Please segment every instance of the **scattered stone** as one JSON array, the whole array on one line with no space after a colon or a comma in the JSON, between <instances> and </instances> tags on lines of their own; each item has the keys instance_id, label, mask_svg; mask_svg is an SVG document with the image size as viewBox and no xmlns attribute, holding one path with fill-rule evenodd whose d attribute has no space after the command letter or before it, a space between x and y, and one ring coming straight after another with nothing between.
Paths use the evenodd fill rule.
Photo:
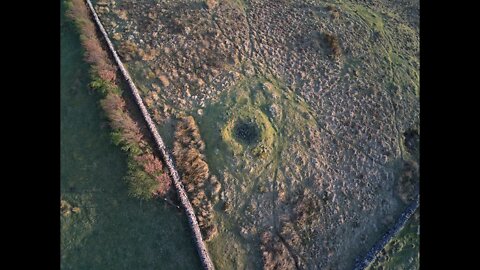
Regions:
<instances>
[{"instance_id":1,"label":"scattered stone","mask_svg":"<svg viewBox=\"0 0 480 270\"><path fill-rule=\"evenodd\" d=\"M112 39L113 37L113 39L118 41L122 39L122 35L120 33L116 32L113 36Z\"/></svg>"},{"instance_id":2,"label":"scattered stone","mask_svg":"<svg viewBox=\"0 0 480 270\"><path fill-rule=\"evenodd\" d=\"M217 1L215 0L207 0L205 1L206 3L207 8L211 10L212 9L214 9L217 5Z\"/></svg>"},{"instance_id":3,"label":"scattered stone","mask_svg":"<svg viewBox=\"0 0 480 270\"><path fill-rule=\"evenodd\" d=\"M165 75L161 75L160 74L159 79L164 87L168 87L170 84L170 83L168 79Z\"/></svg>"},{"instance_id":4,"label":"scattered stone","mask_svg":"<svg viewBox=\"0 0 480 270\"><path fill-rule=\"evenodd\" d=\"M272 104L271 106L270 104L269 111L273 118L277 118L281 117L281 110L278 105L274 104Z\"/></svg>"}]
</instances>

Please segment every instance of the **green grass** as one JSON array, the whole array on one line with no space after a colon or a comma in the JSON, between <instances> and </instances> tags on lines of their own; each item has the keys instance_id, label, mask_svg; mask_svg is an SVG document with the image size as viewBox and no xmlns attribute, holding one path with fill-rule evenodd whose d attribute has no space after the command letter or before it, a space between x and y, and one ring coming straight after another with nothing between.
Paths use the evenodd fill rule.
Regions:
<instances>
[{"instance_id":1,"label":"green grass","mask_svg":"<svg viewBox=\"0 0 480 270\"><path fill-rule=\"evenodd\" d=\"M380 33L383 33L384 29L384 25L382 17L382 15L378 13L373 10L362 5L349 3L350 2L345 2L341 4L341 6L344 11L350 12L357 15L366 23L367 23L370 28L374 29Z\"/></svg>"},{"instance_id":2,"label":"green grass","mask_svg":"<svg viewBox=\"0 0 480 270\"><path fill-rule=\"evenodd\" d=\"M383 269L390 269L394 270L399 269L419 269L419 235L417 234L419 226L419 212L417 211L411 219L399 233L399 234L390 241L386 246L384 250L385 253L378 256L366 270Z\"/></svg>"},{"instance_id":3,"label":"green grass","mask_svg":"<svg viewBox=\"0 0 480 270\"><path fill-rule=\"evenodd\" d=\"M243 10L244 13L248 7L248 5L245 0L230 0L230 4L231 3L238 6L241 10Z\"/></svg>"},{"instance_id":4,"label":"green grass","mask_svg":"<svg viewBox=\"0 0 480 270\"><path fill-rule=\"evenodd\" d=\"M61 199L65 200L73 207L80 207L80 212L60 217L61 227L61 269L199 269L200 263L192 242L189 229L183 214L158 200L142 201L132 198L128 194L128 188L124 179L127 172L126 155L111 142L110 129L98 103L101 97L100 93L91 92L88 88L89 81L88 66L82 59L83 52L73 24L62 16L61 24ZM66 8L62 5L62 15Z\"/></svg>"},{"instance_id":5,"label":"green grass","mask_svg":"<svg viewBox=\"0 0 480 270\"><path fill-rule=\"evenodd\" d=\"M224 176L220 179L227 195L238 194L227 199L232 203L232 211L227 214L217 208L216 217L219 224L219 235L208 244L211 257L221 269L257 269L261 267L261 252L258 248L258 242L253 239L246 239L241 236L239 224L252 223L251 216L245 214L251 202L256 201L266 191L262 191L262 187L271 187L270 181L276 181L277 170L288 164L294 164L293 157L286 154L283 150L294 146L290 139L297 134L301 133L305 135L308 129L316 127L316 123L307 104L292 91L286 88L282 82L266 74L265 76L244 77L222 95L217 103L211 104L205 108L203 116L196 116L196 120L206 145L205 152L210 170L213 174ZM235 138L233 131L236 121L243 120L255 122L259 130L258 143L249 145L242 142ZM270 111L271 105L276 105L278 110L275 116ZM260 155L256 155L260 149L264 149Z\"/></svg>"},{"instance_id":6,"label":"green grass","mask_svg":"<svg viewBox=\"0 0 480 270\"><path fill-rule=\"evenodd\" d=\"M271 151L272 146L275 138L275 133L265 113L248 105L246 105L236 109L232 114L232 119L230 119L222 129L222 138L231 148L236 155L240 154L244 148L253 148L251 151L253 155L261 157L268 155L267 151ZM259 129L259 142L252 147L244 144L235 138L233 129L237 122L238 121L246 121L244 122L252 121Z\"/></svg>"},{"instance_id":7,"label":"green grass","mask_svg":"<svg viewBox=\"0 0 480 270\"><path fill-rule=\"evenodd\" d=\"M242 183L249 186L248 190L256 190L256 186L268 166L271 174L271 169L277 168L268 164L278 164L281 151L289 139L286 139L316 126L316 121L312 116L307 104L289 90L284 87L282 83L274 78L258 77L241 79L234 87L221 97L219 102L206 107L204 115L196 119L206 144L206 156L210 168L215 174L227 169L236 178L243 179ZM252 145L246 145L234 138L232 129L239 119L251 120L256 123L260 131L259 143ZM269 109L272 104L278 105L279 115L273 118Z\"/></svg>"},{"instance_id":8,"label":"green grass","mask_svg":"<svg viewBox=\"0 0 480 270\"><path fill-rule=\"evenodd\" d=\"M381 41L372 42L368 50L378 59L386 59L377 68L380 70L387 70L387 77L391 78L391 82L396 84L402 89L412 89L408 95L414 95L418 98L420 94L419 73L415 65L418 66L418 58L414 55L408 55L402 52L398 46L399 36L407 35L413 37L416 35L415 30L406 24L396 22L394 27L387 22L398 15L397 15L361 5L353 3L349 1L339 1L336 3L342 11L351 15L358 22L362 22L366 28L382 37ZM358 63L356 59L346 59L345 68L352 67L356 67ZM402 44L399 46L404 46L407 44Z\"/></svg>"}]
</instances>

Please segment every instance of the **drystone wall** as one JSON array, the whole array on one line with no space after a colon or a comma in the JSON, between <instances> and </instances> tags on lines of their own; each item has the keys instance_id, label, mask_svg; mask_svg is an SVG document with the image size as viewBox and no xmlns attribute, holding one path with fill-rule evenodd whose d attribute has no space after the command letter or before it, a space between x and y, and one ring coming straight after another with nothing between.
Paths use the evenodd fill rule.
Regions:
<instances>
[{"instance_id":1,"label":"drystone wall","mask_svg":"<svg viewBox=\"0 0 480 270\"><path fill-rule=\"evenodd\" d=\"M354 270L362 270L366 268L375 258L378 253L386 246L395 235L401 230L418 207L419 205L419 194L416 198L400 216L395 223L382 237L369 251L366 256L362 259L357 259Z\"/></svg>"},{"instance_id":2,"label":"drystone wall","mask_svg":"<svg viewBox=\"0 0 480 270\"><path fill-rule=\"evenodd\" d=\"M194 211L182 184L178 173L171 158L171 156L166 148L162 139L156 127L139 94L139 92L127 70L126 70L106 32L90 0L85 0L91 11L95 22L103 36L122 74L126 80L135 99L136 104L138 105L158 148L159 149L168 168L174 183L175 188L180 199L182 205L185 210L189 224L193 234L194 241L204 269L213 270L214 268L204 241L203 240Z\"/></svg>"}]
</instances>

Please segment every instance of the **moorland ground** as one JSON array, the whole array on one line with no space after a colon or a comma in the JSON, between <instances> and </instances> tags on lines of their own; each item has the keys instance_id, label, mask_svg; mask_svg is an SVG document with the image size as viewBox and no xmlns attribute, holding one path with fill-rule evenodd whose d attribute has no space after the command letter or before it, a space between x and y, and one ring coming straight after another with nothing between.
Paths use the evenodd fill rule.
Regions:
<instances>
[{"instance_id":1,"label":"moorland ground","mask_svg":"<svg viewBox=\"0 0 480 270\"><path fill-rule=\"evenodd\" d=\"M183 149L178 149L178 158L186 157L183 152L190 151L199 157L188 162L207 162L197 171L190 173L187 166L183 166L184 180L196 188L190 193L192 201L198 200L198 212L206 212L208 226L215 226L215 235L209 230L209 250L218 269L273 268L292 269L348 269L394 222L403 209L415 196L418 184L419 106L419 56L418 1L240 1L133 1L98 0L95 6L120 55L142 92L142 97L170 148L174 150L174 142L183 139L175 132L186 116L191 116L196 136L186 135ZM177 162L189 165L186 159Z\"/></svg>"}]
</instances>

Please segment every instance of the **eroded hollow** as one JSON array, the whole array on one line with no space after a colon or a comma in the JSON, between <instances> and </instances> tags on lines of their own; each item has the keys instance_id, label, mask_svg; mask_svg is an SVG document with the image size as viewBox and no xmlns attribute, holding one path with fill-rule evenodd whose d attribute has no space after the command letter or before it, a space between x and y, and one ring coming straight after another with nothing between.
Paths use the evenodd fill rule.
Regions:
<instances>
[{"instance_id":1,"label":"eroded hollow","mask_svg":"<svg viewBox=\"0 0 480 270\"><path fill-rule=\"evenodd\" d=\"M257 143L259 139L260 135L260 131L258 126L254 122L250 121L238 121L235 125L233 131L235 138L243 143L251 145Z\"/></svg>"},{"instance_id":2,"label":"eroded hollow","mask_svg":"<svg viewBox=\"0 0 480 270\"><path fill-rule=\"evenodd\" d=\"M404 144L407 149L410 153L414 153L418 152L419 146L419 135L417 130L414 130L412 129L405 132L404 133Z\"/></svg>"}]
</instances>

